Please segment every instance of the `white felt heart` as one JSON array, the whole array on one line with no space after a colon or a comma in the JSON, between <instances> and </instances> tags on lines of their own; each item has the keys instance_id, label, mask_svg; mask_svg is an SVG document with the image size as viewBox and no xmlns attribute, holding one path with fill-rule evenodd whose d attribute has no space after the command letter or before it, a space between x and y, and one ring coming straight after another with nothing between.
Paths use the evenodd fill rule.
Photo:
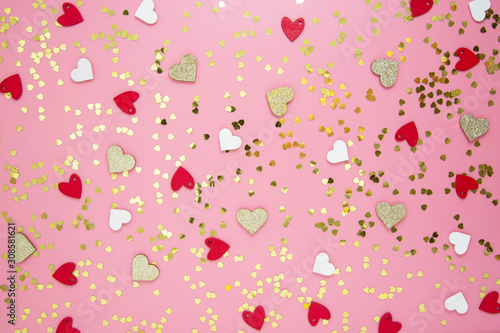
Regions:
<instances>
[{"instance_id":1,"label":"white felt heart","mask_svg":"<svg viewBox=\"0 0 500 333\"><path fill-rule=\"evenodd\" d=\"M157 14L154 11L155 5L153 1L154 0L143 0L137 10L135 14L135 17L139 18L139 19L148 24L153 24L157 22L158 18Z\"/></svg>"},{"instance_id":2,"label":"white felt heart","mask_svg":"<svg viewBox=\"0 0 500 333\"><path fill-rule=\"evenodd\" d=\"M322 252L317 255L313 268L313 272L319 274L327 276L330 276L334 274L335 270L335 266L331 263L329 261L329 257L327 253Z\"/></svg>"},{"instance_id":3,"label":"white felt heart","mask_svg":"<svg viewBox=\"0 0 500 333\"><path fill-rule=\"evenodd\" d=\"M486 16L486 11L490 9L491 5L491 1L489 0L475 0L470 2L469 3L469 8L472 16L475 21L480 22L484 20Z\"/></svg>"},{"instance_id":4,"label":"white felt heart","mask_svg":"<svg viewBox=\"0 0 500 333\"><path fill-rule=\"evenodd\" d=\"M93 75L92 66L89 60L85 58L81 58L78 62L77 66L78 67L71 72L71 77L73 81L77 82L81 82L91 80L94 78Z\"/></svg>"},{"instance_id":5,"label":"white felt heart","mask_svg":"<svg viewBox=\"0 0 500 333\"><path fill-rule=\"evenodd\" d=\"M222 151L238 149L242 144L242 139L237 136L233 136L230 130L226 128L223 128L219 133L219 135L220 147Z\"/></svg>"},{"instance_id":6,"label":"white felt heart","mask_svg":"<svg viewBox=\"0 0 500 333\"><path fill-rule=\"evenodd\" d=\"M129 211L120 209L111 209L110 211L109 224L110 228L114 231L117 231L121 229L123 224L130 222L132 217L131 213Z\"/></svg>"},{"instance_id":7,"label":"white felt heart","mask_svg":"<svg viewBox=\"0 0 500 333\"><path fill-rule=\"evenodd\" d=\"M335 141L333 146L333 150L329 151L326 156L327 160L331 163L337 163L341 162L348 161L349 158L347 149L347 145L344 141L340 140L336 140L338 141Z\"/></svg>"},{"instance_id":8,"label":"white felt heart","mask_svg":"<svg viewBox=\"0 0 500 333\"><path fill-rule=\"evenodd\" d=\"M470 235L459 232L453 232L449 235L449 239L450 243L454 245L454 249L457 254L459 255L463 255L468 249L471 237Z\"/></svg>"},{"instance_id":9,"label":"white felt heart","mask_svg":"<svg viewBox=\"0 0 500 333\"><path fill-rule=\"evenodd\" d=\"M458 292L458 293L450 297L445 300L445 308L450 311L454 311L455 310L460 314L465 314L468 310L468 304L462 292Z\"/></svg>"}]
</instances>

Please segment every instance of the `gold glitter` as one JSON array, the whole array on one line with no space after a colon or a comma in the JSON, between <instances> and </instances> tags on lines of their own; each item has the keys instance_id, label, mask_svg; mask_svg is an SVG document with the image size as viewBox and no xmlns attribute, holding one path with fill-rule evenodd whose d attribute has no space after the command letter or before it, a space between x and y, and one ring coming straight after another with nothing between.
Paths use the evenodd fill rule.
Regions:
<instances>
[{"instance_id":1,"label":"gold glitter","mask_svg":"<svg viewBox=\"0 0 500 333\"><path fill-rule=\"evenodd\" d=\"M237 215L237 219L240 224L247 230L252 234L253 234L266 222L267 218L267 213L263 208L258 208L253 211L246 209L242 209L238 211Z\"/></svg>"},{"instance_id":2,"label":"gold glitter","mask_svg":"<svg viewBox=\"0 0 500 333\"><path fill-rule=\"evenodd\" d=\"M16 251L15 254L15 262L18 263L22 262L26 259L37 250L35 248L32 244L24 234L20 233L16 233L15 236Z\"/></svg>"},{"instance_id":3,"label":"gold glitter","mask_svg":"<svg viewBox=\"0 0 500 333\"><path fill-rule=\"evenodd\" d=\"M130 170L134 168L135 164L135 158L130 155L125 155L121 147L114 145L109 148L107 153L107 157L109 166L110 173L122 172Z\"/></svg>"},{"instance_id":4,"label":"gold glitter","mask_svg":"<svg viewBox=\"0 0 500 333\"><path fill-rule=\"evenodd\" d=\"M398 70L398 62L393 60L381 59L377 59L372 62L371 67L372 72L380 76L380 81L383 86L389 88L395 84Z\"/></svg>"},{"instance_id":5,"label":"gold glitter","mask_svg":"<svg viewBox=\"0 0 500 333\"><path fill-rule=\"evenodd\" d=\"M154 265L150 265L146 256L142 254L138 254L140 255L135 256L132 263L132 276L134 281L150 281L154 280L158 277L159 273L158 268Z\"/></svg>"},{"instance_id":6,"label":"gold glitter","mask_svg":"<svg viewBox=\"0 0 500 333\"><path fill-rule=\"evenodd\" d=\"M289 87L285 86L266 92L269 105L273 114L277 116L282 116L286 113L287 109L287 104L293 99L294 95L294 91Z\"/></svg>"},{"instance_id":7,"label":"gold glitter","mask_svg":"<svg viewBox=\"0 0 500 333\"><path fill-rule=\"evenodd\" d=\"M396 204L392 206L386 202L379 202L376 207L376 212L379 217L386 226L390 229L404 218L406 214L406 207L401 204Z\"/></svg>"},{"instance_id":8,"label":"gold glitter","mask_svg":"<svg viewBox=\"0 0 500 333\"><path fill-rule=\"evenodd\" d=\"M197 62L195 57L190 54L186 54L188 55L183 56L179 64L175 64L171 66L169 70L169 74L171 78L178 81L195 82L196 78Z\"/></svg>"},{"instance_id":9,"label":"gold glitter","mask_svg":"<svg viewBox=\"0 0 500 333\"><path fill-rule=\"evenodd\" d=\"M476 139L487 132L489 128L489 123L486 119L482 118L475 119L472 115L468 114L463 114L460 119L460 124L463 131L466 135L470 142Z\"/></svg>"}]
</instances>

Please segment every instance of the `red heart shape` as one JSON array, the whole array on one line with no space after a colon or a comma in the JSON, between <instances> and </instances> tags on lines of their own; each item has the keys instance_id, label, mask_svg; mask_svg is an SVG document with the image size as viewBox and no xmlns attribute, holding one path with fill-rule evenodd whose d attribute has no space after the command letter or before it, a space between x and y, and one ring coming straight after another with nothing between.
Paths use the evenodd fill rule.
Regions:
<instances>
[{"instance_id":1,"label":"red heart shape","mask_svg":"<svg viewBox=\"0 0 500 333\"><path fill-rule=\"evenodd\" d=\"M402 141L406 139L407 143L412 147L414 147L417 143L419 138L418 135L418 131L414 122L413 121L404 125L399 129L398 130L395 135L395 140L398 141Z\"/></svg>"},{"instance_id":2,"label":"red heart shape","mask_svg":"<svg viewBox=\"0 0 500 333\"><path fill-rule=\"evenodd\" d=\"M76 267L75 263L69 262L68 262L59 267L53 274L53 277L58 281L66 285L74 285L78 282L77 278L73 274L74 270L75 272Z\"/></svg>"},{"instance_id":3,"label":"red heart shape","mask_svg":"<svg viewBox=\"0 0 500 333\"><path fill-rule=\"evenodd\" d=\"M466 71L470 69L479 63L479 58L473 52L466 48L462 47L462 48L457 49L456 53L460 60L456 63L455 68L459 71Z\"/></svg>"},{"instance_id":4,"label":"red heart shape","mask_svg":"<svg viewBox=\"0 0 500 333\"><path fill-rule=\"evenodd\" d=\"M498 292L494 291L494 292L489 293L482 301L479 307L479 309L485 312L495 314L500 313L500 303L498 303L499 296Z\"/></svg>"},{"instance_id":5,"label":"red heart shape","mask_svg":"<svg viewBox=\"0 0 500 333\"><path fill-rule=\"evenodd\" d=\"M57 21L60 25L65 26L72 26L77 24L83 22L83 18L77 7L70 3L66 2L67 3L63 3L62 8L64 12L64 14L58 17Z\"/></svg>"},{"instance_id":6,"label":"red heart shape","mask_svg":"<svg viewBox=\"0 0 500 333\"><path fill-rule=\"evenodd\" d=\"M411 0L410 5L411 12L413 17L416 17L422 15L426 13L432 8L433 4L433 0Z\"/></svg>"},{"instance_id":7,"label":"red heart shape","mask_svg":"<svg viewBox=\"0 0 500 333\"><path fill-rule=\"evenodd\" d=\"M379 333L396 333L400 331L402 327L402 324L398 322L393 322L392 319L392 315L388 312L387 312L380 318L379 325Z\"/></svg>"},{"instance_id":8,"label":"red heart shape","mask_svg":"<svg viewBox=\"0 0 500 333\"><path fill-rule=\"evenodd\" d=\"M117 105L124 113L132 115L136 113L136 109L134 105L132 104L139 98L139 94L137 92L133 91L128 91L121 94L120 94L113 98L114 101Z\"/></svg>"},{"instance_id":9,"label":"red heart shape","mask_svg":"<svg viewBox=\"0 0 500 333\"><path fill-rule=\"evenodd\" d=\"M73 321L72 317L66 317L60 322L56 330L56 333L79 333L81 332L77 329L72 327Z\"/></svg>"},{"instance_id":10,"label":"red heart shape","mask_svg":"<svg viewBox=\"0 0 500 333\"><path fill-rule=\"evenodd\" d=\"M305 26L305 22L303 18L299 18L294 21L292 21L287 17L283 17L281 22L281 26L283 31L288 38L289 40L293 42L296 38L298 38L303 31Z\"/></svg>"},{"instance_id":11,"label":"red heart shape","mask_svg":"<svg viewBox=\"0 0 500 333\"><path fill-rule=\"evenodd\" d=\"M456 192L459 197L463 199L467 197L468 191L469 190L477 190L478 188L478 184L476 180L468 176L458 174L456 175L455 186Z\"/></svg>"},{"instance_id":12,"label":"red heart shape","mask_svg":"<svg viewBox=\"0 0 500 333\"><path fill-rule=\"evenodd\" d=\"M258 306L253 313L250 311L244 311L242 315L244 321L251 327L260 331L264 323L265 315L265 311L263 307L262 306Z\"/></svg>"},{"instance_id":13,"label":"red heart shape","mask_svg":"<svg viewBox=\"0 0 500 333\"><path fill-rule=\"evenodd\" d=\"M82 183L80 177L76 174L72 174L70 177L69 182L62 182L58 184L58 188L60 192L67 196L74 198L79 199L81 198L82 190Z\"/></svg>"},{"instance_id":14,"label":"red heart shape","mask_svg":"<svg viewBox=\"0 0 500 333\"><path fill-rule=\"evenodd\" d=\"M329 320L331 318L331 314L329 310L324 306L316 302L312 301L310 304L308 312L308 319L309 323L313 326L316 326L319 322L320 318L321 319Z\"/></svg>"},{"instance_id":15,"label":"red heart shape","mask_svg":"<svg viewBox=\"0 0 500 333\"><path fill-rule=\"evenodd\" d=\"M16 74L6 78L1 82L0 83L0 92L5 94L10 92L11 95L14 100L18 100L21 97L22 93L22 83L19 74Z\"/></svg>"},{"instance_id":16,"label":"red heart shape","mask_svg":"<svg viewBox=\"0 0 500 333\"><path fill-rule=\"evenodd\" d=\"M171 181L171 187L173 191L177 191L183 186L184 186L189 189L193 189L195 184L194 180L190 173L182 167L179 167L175 173L174 174Z\"/></svg>"},{"instance_id":17,"label":"red heart shape","mask_svg":"<svg viewBox=\"0 0 500 333\"><path fill-rule=\"evenodd\" d=\"M230 247L228 244L221 240L213 237L212 237L205 239L205 243L210 249L209 253L207 255L207 259L210 260L216 260L220 258L227 252Z\"/></svg>"}]
</instances>

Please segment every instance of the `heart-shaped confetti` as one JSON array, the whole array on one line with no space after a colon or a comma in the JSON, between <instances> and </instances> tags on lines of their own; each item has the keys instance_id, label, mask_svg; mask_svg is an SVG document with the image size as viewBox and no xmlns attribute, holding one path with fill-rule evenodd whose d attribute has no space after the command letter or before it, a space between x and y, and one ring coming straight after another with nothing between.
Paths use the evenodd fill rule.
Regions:
<instances>
[{"instance_id":1,"label":"heart-shaped confetti","mask_svg":"<svg viewBox=\"0 0 500 333\"><path fill-rule=\"evenodd\" d=\"M332 150L328 152L326 157L329 163L336 163L348 161L349 159L347 148L347 144L342 140L336 140L333 146L333 150Z\"/></svg>"},{"instance_id":2,"label":"heart-shaped confetti","mask_svg":"<svg viewBox=\"0 0 500 333\"><path fill-rule=\"evenodd\" d=\"M71 262L68 262L59 267L53 274L52 276L58 281L63 284L71 286L76 284L78 281L77 277L73 274L76 268L76 264Z\"/></svg>"},{"instance_id":3,"label":"heart-shaped confetti","mask_svg":"<svg viewBox=\"0 0 500 333\"><path fill-rule=\"evenodd\" d=\"M173 191L178 191L183 186L189 189L193 189L195 185L195 183L194 179L188 171L181 166L176 170L171 180L171 187Z\"/></svg>"},{"instance_id":4,"label":"heart-shaped confetti","mask_svg":"<svg viewBox=\"0 0 500 333\"><path fill-rule=\"evenodd\" d=\"M463 199L467 197L469 189L470 190L477 190L479 185L478 184L476 180L471 177L459 174L457 174L456 177L455 182L455 186L456 192L459 197Z\"/></svg>"},{"instance_id":5,"label":"heart-shaped confetti","mask_svg":"<svg viewBox=\"0 0 500 333\"><path fill-rule=\"evenodd\" d=\"M457 49L456 53L460 60L456 63L455 68L456 70L461 71L466 71L472 68L477 65L480 61L478 57L470 50L464 47Z\"/></svg>"},{"instance_id":6,"label":"heart-shaped confetti","mask_svg":"<svg viewBox=\"0 0 500 333\"><path fill-rule=\"evenodd\" d=\"M15 261L16 263L20 263L27 259L28 257L36 251L36 249L33 245L25 235L19 232L15 234L15 244L16 248L15 255Z\"/></svg>"},{"instance_id":7,"label":"heart-shaped confetti","mask_svg":"<svg viewBox=\"0 0 500 333\"><path fill-rule=\"evenodd\" d=\"M331 318L331 314L328 308L327 308L323 305L316 302L312 301L309 306L308 311L308 319L309 323L313 326L317 325L321 319L326 320L332 319Z\"/></svg>"},{"instance_id":8,"label":"heart-shaped confetti","mask_svg":"<svg viewBox=\"0 0 500 333\"><path fill-rule=\"evenodd\" d=\"M445 300L445 308L450 311L455 311L460 314L465 314L468 310L468 304L462 292L458 292Z\"/></svg>"},{"instance_id":9,"label":"heart-shaped confetti","mask_svg":"<svg viewBox=\"0 0 500 333\"><path fill-rule=\"evenodd\" d=\"M179 64L175 64L170 67L169 72L170 77L176 81L195 82L196 78L197 66L197 62L195 56L188 54L183 56Z\"/></svg>"},{"instance_id":10,"label":"heart-shaped confetti","mask_svg":"<svg viewBox=\"0 0 500 333\"><path fill-rule=\"evenodd\" d=\"M449 235L449 239L450 243L454 245L454 249L457 254L459 255L463 255L467 250L468 249L471 237L470 235L459 232L453 232Z\"/></svg>"},{"instance_id":11,"label":"heart-shaped confetti","mask_svg":"<svg viewBox=\"0 0 500 333\"><path fill-rule=\"evenodd\" d=\"M303 31L305 27L305 21L303 18L299 18L294 21L293 21L286 16L282 18L281 25L283 31L289 40L293 42L294 40L298 38Z\"/></svg>"},{"instance_id":12,"label":"heart-shaped confetti","mask_svg":"<svg viewBox=\"0 0 500 333\"><path fill-rule=\"evenodd\" d=\"M463 114L460 119L460 124L463 131L469 140L472 141L476 139L487 132L489 128L489 123L486 119L482 118L475 119L472 115L468 114Z\"/></svg>"},{"instance_id":13,"label":"heart-shaped confetti","mask_svg":"<svg viewBox=\"0 0 500 333\"><path fill-rule=\"evenodd\" d=\"M498 303L499 296L498 292L494 291L485 296L480 305L479 308L482 311L493 314L497 314L500 313L500 303Z\"/></svg>"},{"instance_id":14,"label":"heart-shaped confetti","mask_svg":"<svg viewBox=\"0 0 500 333\"><path fill-rule=\"evenodd\" d=\"M93 73L92 66L89 60L85 58L81 58L78 62L77 67L71 73L71 77L73 81L77 82L81 82L88 81L93 79Z\"/></svg>"},{"instance_id":15,"label":"heart-shaped confetti","mask_svg":"<svg viewBox=\"0 0 500 333\"><path fill-rule=\"evenodd\" d=\"M480 22L484 20L486 16L486 12L490 9L491 5L491 1L489 0L476 0L468 2L469 8L472 16L475 21Z\"/></svg>"},{"instance_id":16,"label":"heart-shaped confetti","mask_svg":"<svg viewBox=\"0 0 500 333\"><path fill-rule=\"evenodd\" d=\"M242 209L238 211L237 216L237 221L248 231L253 234L266 222L267 218L267 211L261 208L258 208L253 211L246 209Z\"/></svg>"},{"instance_id":17,"label":"heart-shaped confetti","mask_svg":"<svg viewBox=\"0 0 500 333\"><path fill-rule=\"evenodd\" d=\"M142 254L139 254L134 257L132 264L132 279L135 281L151 281L156 279L159 275L159 269L154 265L149 264L148 260L146 256Z\"/></svg>"},{"instance_id":18,"label":"heart-shaped confetti","mask_svg":"<svg viewBox=\"0 0 500 333\"><path fill-rule=\"evenodd\" d=\"M21 79L19 74L15 74L6 78L1 82L0 83L0 92L5 94L9 92L14 100L18 100L21 96L23 91Z\"/></svg>"},{"instance_id":19,"label":"heart-shaped confetti","mask_svg":"<svg viewBox=\"0 0 500 333\"><path fill-rule=\"evenodd\" d=\"M113 98L113 99L116 104L124 113L132 115L136 113L136 109L133 103L140 97L138 93L134 91L128 91L123 93L122 93Z\"/></svg>"},{"instance_id":20,"label":"heart-shaped confetti","mask_svg":"<svg viewBox=\"0 0 500 333\"><path fill-rule=\"evenodd\" d=\"M108 149L107 156L110 173L114 173L128 171L134 168L135 164L135 160L133 156L124 154L123 149L115 144Z\"/></svg>"},{"instance_id":21,"label":"heart-shaped confetti","mask_svg":"<svg viewBox=\"0 0 500 333\"><path fill-rule=\"evenodd\" d=\"M84 21L84 20L80 12L76 6L70 3L66 2L67 3L63 3L62 7L64 14L58 17L57 22L62 26L72 26L80 23Z\"/></svg>"},{"instance_id":22,"label":"heart-shaped confetti","mask_svg":"<svg viewBox=\"0 0 500 333\"><path fill-rule=\"evenodd\" d=\"M285 86L266 92L267 99L272 113L277 116L282 116L286 113L287 109L287 103L293 100L294 95L294 91L289 86Z\"/></svg>"},{"instance_id":23,"label":"heart-shaped confetti","mask_svg":"<svg viewBox=\"0 0 500 333\"><path fill-rule=\"evenodd\" d=\"M72 317L66 317L60 322L56 330L56 333L79 333L81 332L77 329L72 327L73 323L73 321Z\"/></svg>"},{"instance_id":24,"label":"heart-shaped confetti","mask_svg":"<svg viewBox=\"0 0 500 333\"><path fill-rule=\"evenodd\" d=\"M380 82L383 86L388 88L393 86L396 81L398 70L398 62L393 60L383 59L375 59L371 65L371 69L373 73L380 76Z\"/></svg>"},{"instance_id":25,"label":"heart-shaped confetti","mask_svg":"<svg viewBox=\"0 0 500 333\"><path fill-rule=\"evenodd\" d=\"M110 209L109 225L110 227L113 231L117 231L121 229L123 225L130 222L132 218L132 216L130 212L126 210L118 209Z\"/></svg>"},{"instance_id":26,"label":"heart-shaped confetti","mask_svg":"<svg viewBox=\"0 0 500 333\"><path fill-rule=\"evenodd\" d=\"M210 251L207 255L207 259L210 260L217 260L220 258L229 250L230 246L226 243L223 241L219 239L214 237L210 237L205 240L205 244L209 247Z\"/></svg>"},{"instance_id":27,"label":"heart-shaped confetti","mask_svg":"<svg viewBox=\"0 0 500 333\"><path fill-rule=\"evenodd\" d=\"M426 13L432 8L433 4L433 0L411 0L410 3L410 9L413 17L416 17L422 15Z\"/></svg>"},{"instance_id":28,"label":"heart-shaped confetti","mask_svg":"<svg viewBox=\"0 0 500 333\"><path fill-rule=\"evenodd\" d=\"M144 22L148 24L153 24L157 22L158 18L158 14L154 11L155 5L153 0L143 0L139 6L135 13L135 17L136 17Z\"/></svg>"},{"instance_id":29,"label":"heart-shaped confetti","mask_svg":"<svg viewBox=\"0 0 500 333\"><path fill-rule=\"evenodd\" d=\"M262 327L264 323L265 315L265 311L263 307L261 306L257 306L254 312L248 311L243 311L242 316L244 321L251 327L257 330L261 330Z\"/></svg>"},{"instance_id":30,"label":"heart-shaped confetti","mask_svg":"<svg viewBox=\"0 0 500 333\"><path fill-rule=\"evenodd\" d=\"M418 142L419 137L418 136L418 131L414 122L413 121L404 125L399 129L398 130L395 135L395 140L397 141L401 141L406 140L408 144L412 147L416 146Z\"/></svg>"},{"instance_id":31,"label":"heart-shaped confetti","mask_svg":"<svg viewBox=\"0 0 500 333\"><path fill-rule=\"evenodd\" d=\"M313 272L322 275L326 276L330 276L334 274L335 270L335 266L331 263L329 261L329 257L327 253L322 252L317 255L314 264L313 268Z\"/></svg>"},{"instance_id":32,"label":"heart-shaped confetti","mask_svg":"<svg viewBox=\"0 0 500 333\"><path fill-rule=\"evenodd\" d=\"M227 128L223 128L219 133L219 137L220 147L222 151L233 150L240 148L242 144L242 141L240 137L232 135L231 131Z\"/></svg>"},{"instance_id":33,"label":"heart-shaped confetti","mask_svg":"<svg viewBox=\"0 0 500 333\"><path fill-rule=\"evenodd\" d=\"M388 312L381 316L379 323L379 328L378 332L381 333L396 333L400 331L402 327L402 324L398 322L393 322L391 313Z\"/></svg>"},{"instance_id":34,"label":"heart-shaped confetti","mask_svg":"<svg viewBox=\"0 0 500 333\"><path fill-rule=\"evenodd\" d=\"M378 216L386 226L390 229L404 218L406 214L406 209L404 205L400 204L396 204L392 206L386 202L379 202L376 207L376 212Z\"/></svg>"},{"instance_id":35,"label":"heart-shaped confetti","mask_svg":"<svg viewBox=\"0 0 500 333\"><path fill-rule=\"evenodd\" d=\"M82 194L82 183L80 177L76 174L72 174L69 178L69 182L62 182L58 184L58 188L61 193L69 197L80 199Z\"/></svg>"}]
</instances>

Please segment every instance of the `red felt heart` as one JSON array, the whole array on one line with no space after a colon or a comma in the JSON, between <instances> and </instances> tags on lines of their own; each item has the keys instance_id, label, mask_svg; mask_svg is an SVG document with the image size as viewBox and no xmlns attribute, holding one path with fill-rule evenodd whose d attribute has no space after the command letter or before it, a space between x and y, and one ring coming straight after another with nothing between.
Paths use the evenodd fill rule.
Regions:
<instances>
[{"instance_id":1,"label":"red felt heart","mask_svg":"<svg viewBox=\"0 0 500 333\"><path fill-rule=\"evenodd\" d=\"M22 83L19 74L16 74L6 78L1 82L0 83L0 92L5 94L10 92L11 95L14 100L18 100L21 97L22 93Z\"/></svg>"},{"instance_id":2,"label":"red felt heart","mask_svg":"<svg viewBox=\"0 0 500 333\"><path fill-rule=\"evenodd\" d=\"M422 15L426 13L432 8L433 4L433 0L411 0L410 5L411 12L413 17L416 17Z\"/></svg>"},{"instance_id":3,"label":"red felt heart","mask_svg":"<svg viewBox=\"0 0 500 333\"><path fill-rule=\"evenodd\" d=\"M388 312L387 312L380 318L379 325L379 333L396 333L400 331L402 327L402 324L398 322L393 322L392 319L392 315Z\"/></svg>"},{"instance_id":4,"label":"red felt heart","mask_svg":"<svg viewBox=\"0 0 500 333\"><path fill-rule=\"evenodd\" d=\"M72 174L69 179L69 182L62 182L58 184L58 188L60 192L67 196L74 198L79 199L81 198L82 190L82 183L80 177L76 174Z\"/></svg>"},{"instance_id":5,"label":"red felt heart","mask_svg":"<svg viewBox=\"0 0 500 333\"><path fill-rule=\"evenodd\" d=\"M460 60L456 63L455 68L459 71L466 71L470 69L479 63L479 58L473 52L466 48L462 47L462 48L457 49L456 53Z\"/></svg>"},{"instance_id":6,"label":"red felt heart","mask_svg":"<svg viewBox=\"0 0 500 333\"><path fill-rule=\"evenodd\" d=\"M395 140L397 141L401 141L406 140L408 144L412 147L414 147L417 143L419 138L418 136L418 132L415 124L413 121L404 125L399 129L398 130L395 135Z\"/></svg>"},{"instance_id":7,"label":"red felt heart","mask_svg":"<svg viewBox=\"0 0 500 333\"><path fill-rule=\"evenodd\" d=\"M64 14L58 17L57 21L60 25L65 26L72 26L77 24L83 22L83 18L77 7L70 3L66 2L67 3L63 3L62 8L64 12Z\"/></svg>"},{"instance_id":8,"label":"red felt heart","mask_svg":"<svg viewBox=\"0 0 500 333\"><path fill-rule=\"evenodd\" d=\"M500 303L498 303L499 296L498 292L494 291L485 296L485 297L482 301L479 307L479 309L485 312L495 314L500 313Z\"/></svg>"},{"instance_id":9,"label":"red felt heart","mask_svg":"<svg viewBox=\"0 0 500 333\"><path fill-rule=\"evenodd\" d=\"M174 174L171 181L171 187L173 191L177 191L183 186L184 186L189 189L193 189L195 184L194 180L190 173L182 167L179 167L175 173Z\"/></svg>"},{"instance_id":10,"label":"red felt heart","mask_svg":"<svg viewBox=\"0 0 500 333\"><path fill-rule=\"evenodd\" d=\"M74 320L70 317L66 317L60 322L56 330L56 333L79 333L81 332L77 329L72 327L73 321Z\"/></svg>"},{"instance_id":11,"label":"red felt heart","mask_svg":"<svg viewBox=\"0 0 500 333\"><path fill-rule=\"evenodd\" d=\"M137 92L133 91L128 91L118 95L113 99L117 105L123 112L127 114L131 114L131 115L136 113L136 109L134 105L132 104L139 98L139 94Z\"/></svg>"},{"instance_id":12,"label":"red felt heart","mask_svg":"<svg viewBox=\"0 0 500 333\"><path fill-rule=\"evenodd\" d=\"M221 240L213 237L212 237L205 239L205 243L210 249L210 250L207 256L208 261L209 260L216 260L220 258L227 252L230 247L228 244Z\"/></svg>"},{"instance_id":13,"label":"red felt heart","mask_svg":"<svg viewBox=\"0 0 500 333\"><path fill-rule=\"evenodd\" d=\"M76 267L75 263L69 262L68 262L59 267L53 274L53 277L58 281L66 285L74 285L78 282L77 278L73 274L74 270L75 272Z\"/></svg>"},{"instance_id":14,"label":"red felt heart","mask_svg":"<svg viewBox=\"0 0 500 333\"><path fill-rule=\"evenodd\" d=\"M244 311L242 315L244 321L251 327L260 331L264 323L265 315L265 311L263 307L261 306L257 306L254 312L248 311Z\"/></svg>"},{"instance_id":15,"label":"red felt heart","mask_svg":"<svg viewBox=\"0 0 500 333\"><path fill-rule=\"evenodd\" d=\"M299 18L294 21L292 21L287 17L283 17L281 23L282 29L285 34L288 38L289 40L293 42L296 38L298 38L303 31L305 26L305 22L303 18Z\"/></svg>"},{"instance_id":16,"label":"red felt heart","mask_svg":"<svg viewBox=\"0 0 500 333\"><path fill-rule=\"evenodd\" d=\"M309 323L313 326L315 326L319 323L320 319L323 319L328 320L331 318L331 314L329 310L324 306L316 302L312 301L310 304L308 312L308 319Z\"/></svg>"},{"instance_id":17,"label":"red felt heart","mask_svg":"<svg viewBox=\"0 0 500 333\"><path fill-rule=\"evenodd\" d=\"M455 187L457 195L461 198L466 198L468 193L468 190L477 190L478 188L478 184L476 180L468 176L457 174L456 177L455 183Z\"/></svg>"}]
</instances>

